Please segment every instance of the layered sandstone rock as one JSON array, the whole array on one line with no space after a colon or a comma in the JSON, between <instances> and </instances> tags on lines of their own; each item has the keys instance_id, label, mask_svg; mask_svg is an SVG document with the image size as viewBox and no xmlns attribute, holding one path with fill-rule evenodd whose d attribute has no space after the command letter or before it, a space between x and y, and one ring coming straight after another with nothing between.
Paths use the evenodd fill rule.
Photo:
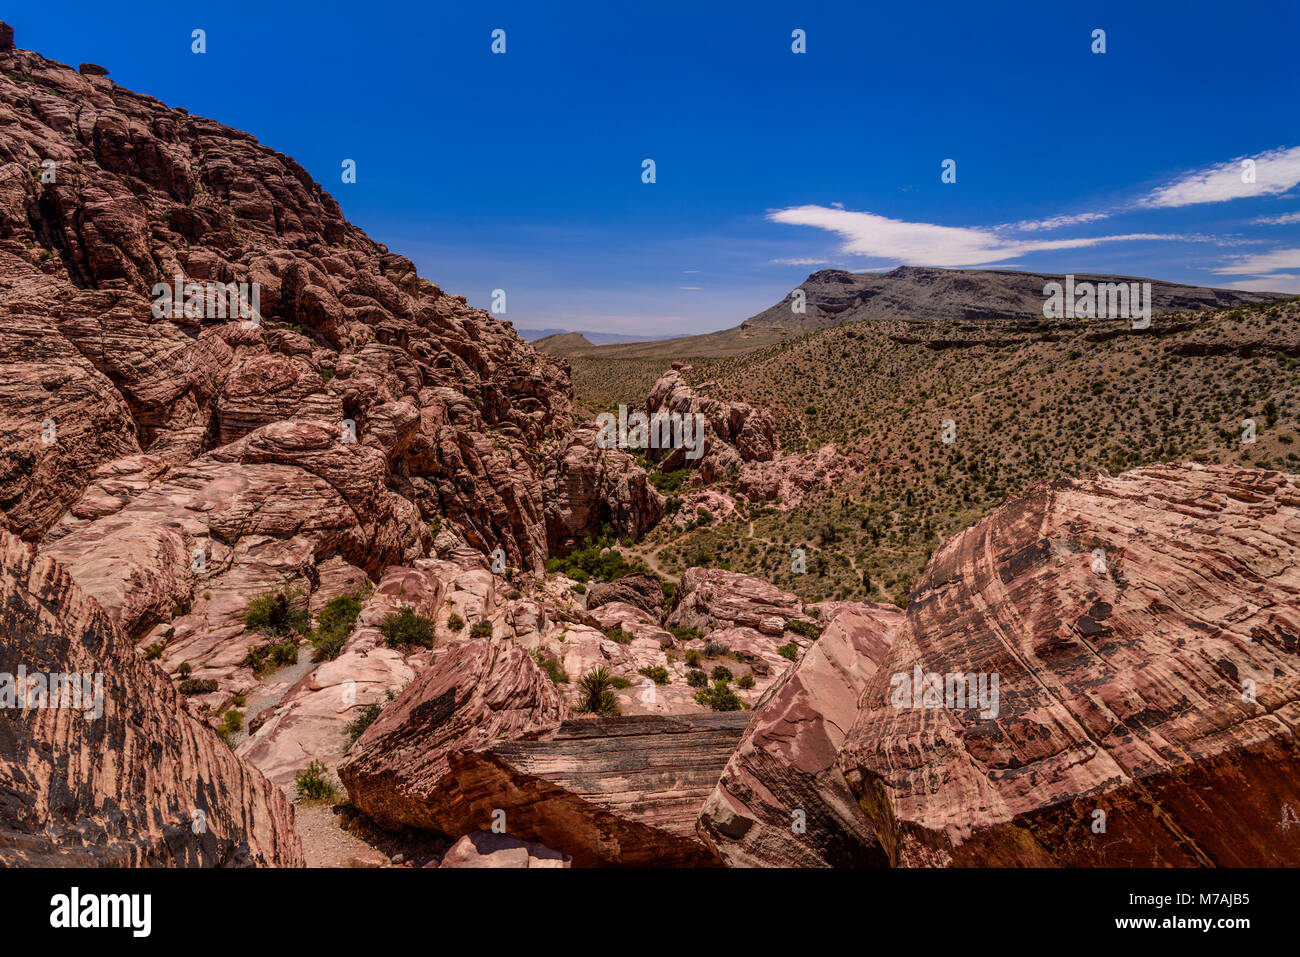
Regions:
<instances>
[{"instance_id":1,"label":"layered sandstone rock","mask_svg":"<svg viewBox=\"0 0 1300 957\"><path fill-rule=\"evenodd\" d=\"M616 449L602 449L597 444L597 430L584 427L573 432L563 453L555 459L543 479L547 539L553 552L566 552L608 524L619 538L638 539L663 517L665 500L649 482L645 470L629 455Z\"/></svg>"},{"instance_id":2,"label":"layered sandstone rock","mask_svg":"<svg viewBox=\"0 0 1300 957\"><path fill-rule=\"evenodd\" d=\"M1225 466L1178 465L1037 486L941 547L920 580L890 654L868 684L840 761L871 828L896 865L1231 866L1300 865L1300 845L1284 835L1300 802L1300 752L1293 733L1300 716L1300 489L1294 476ZM957 697L982 676L988 693L983 703Z\"/></svg>"},{"instance_id":3,"label":"layered sandstone rock","mask_svg":"<svg viewBox=\"0 0 1300 957\"><path fill-rule=\"evenodd\" d=\"M486 748L501 740L537 735L556 727L570 714L557 689L524 649L509 641L486 638L461 640L435 649L433 662L380 715L353 746L338 772L356 808L387 826L412 826L456 836L492 826L491 813L467 804L454 776L449 776L451 758L460 752Z\"/></svg>"},{"instance_id":4,"label":"layered sandstone rock","mask_svg":"<svg viewBox=\"0 0 1300 957\"><path fill-rule=\"evenodd\" d=\"M655 576L648 574L636 574L592 586L588 591L587 608L592 610L611 602L619 602L634 606L652 615L662 613L664 606L664 593L659 581Z\"/></svg>"},{"instance_id":5,"label":"layered sandstone rock","mask_svg":"<svg viewBox=\"0 0 1300 957\"><path fill-rule=\"evenodd\" d=\"M505 742L484 750L457 752L450 757L454 789L474 820L488 822L496 811L510 835L564 850L577 866L709 866L717 863L694 833L698 813L738 741L748 718L743 712L671 717L646 716L571 720L538 740Z\"/></svg>"},{"instance_id":6,"label":"layered sandstone rock","mask_svg":"<svg viewBox=\"0 0 1300 957\"><path fill-rule=\"evenodd\" d=\"M64 568L9 534L0 531L0 675L0 695L9 693L0 743L0 863L6 866L165 866L303 865L303 857L291 806L278 789L234 755L211 730L185 715L165 674L139 656L98 604L81 591ZM63 690L49 695L48 674L94 675L91 688L75 683L80 700ZM24 702L15 685L21 673L40 676L47 693Z\"/></svg>"},{"instance_id":7,"label":"layered sandstone rock","mask_svg":"<svg viewBox=\"0 0 1300 957\"><path fill-rule=\"evenodd\" d=\"M572 862L568 856L539 844L519 840L507 834L484 831L476 831L463 837L453 845L443 858L438 867L453 869L476 868L568 868Z\"/></svg>"},{"instance_id":8,"label":"layered sandstone rock","mask_svg":"<svg viewBox=\"0 0 1300 957\"><path fill-rule=\"evenodd\" d=\"M695 628L704 631L734 627L750 628L767 635L779 635L786 631L790 622L795 620L810 621L798 597L756 577L724 570L694 567L685 570L675 592L673 607L667 619L669 627Z\"/></svg>"},{"instance_id":9,"label":"layered sandstone rock","mask_svg":"<svg viewBox=\"0 0 1300 957\"><path fill-rule=\"evenodd\" d=\"M775 457L778 448L775 419L769 411L756 409L744 402L731 402L698 396L684 380L679 370L673 369L664 374L653 386L646 403L647 414L666 413L682 416L699 415L706 426L701 455L691 459L684 445L669 449L648 449L647 454L658 461L665 472L685 467L697 469L705 482L712 482L739 470L744 462L767 461Z\"/></svg>"},{"instance_id":10,"label":"layered sandstone rock","mask_svg":"<svg viewBox=\"0 0 1300 957\"><path fill-rule=\"evenodd\" d=\"M822 634L794 668L783 675L756 705L752 719L699 818L699 835L728 866L823 867L883 866L888 863L836 764L839 751L856 714L858 698L888 652L904 613L892 606L864 603L842 603Z\"/></svg>"}]
</instances>

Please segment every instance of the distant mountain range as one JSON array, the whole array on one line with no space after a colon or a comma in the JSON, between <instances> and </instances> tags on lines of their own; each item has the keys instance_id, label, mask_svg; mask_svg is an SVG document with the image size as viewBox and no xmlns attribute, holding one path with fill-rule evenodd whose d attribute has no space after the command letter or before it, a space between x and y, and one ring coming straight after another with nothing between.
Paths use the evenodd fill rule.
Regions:
<instances>
[{"instance_id":1,"label":"distant mountain range","mask_svg":"<svg viewBox=\"0 0 1300 957\"><path fill-rule=\"evenodd\" d=\"M805 312L795 312L793 294L732 328L696 336L602 344L591 335L553 337L537 343L544 350L563 355L595 355L614 358L736 355L794 336L852 320L892 318L907 321L1010 319L1043 317L1045 284L1064 281L1065 276L1009 270L966 270L905 266L883 273L857 273L828 269L812 273L798 288L803 290ZM1291 294L1241 291L1179 284L1135 277L1075 273L1076 283L1150 283L1153 313L1228 307L1290 298Z\"/></svg>"},{"instance_id":2,"label":"distant mountain range","mask_svg":"<svg viewBox=\"0 0 1300 957\"><path fill-rule=\"evenodd\" d=\"M568 336L580 338L588 345L600 345L618 343L650 341L655 337L626 335L603 332L569 330L560 328L532 329L516 328L516 332L527 342L537 342L544 339L550 339L563 336Z\"/></svg>"}]
</instances>

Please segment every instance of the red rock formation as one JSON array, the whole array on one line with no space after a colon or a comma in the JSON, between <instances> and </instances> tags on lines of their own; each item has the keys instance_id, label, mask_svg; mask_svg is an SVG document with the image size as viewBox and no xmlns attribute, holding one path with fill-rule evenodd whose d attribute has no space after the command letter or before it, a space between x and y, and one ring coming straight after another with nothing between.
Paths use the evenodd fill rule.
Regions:
<instances>
[{"instance_id":1,"label":"red rock formation","mask_svg":"<svg viewBox=\"0 0 1300 957\"><path fill-rule=\"evenodd\" d=\"M435 649L435 660L380 715L352 747L338 771L355 807L387 826L414 826L457 836L492 825L490 814L480 819L466 806L449 776L449 760L458 752L483 748L503 739L532 736L557 727L569 712L558 691L525 650L510 642L486 638L461 641Z\"/></svg>"},{"instance_id":2,"label":"red rock formation","mask_svg":"<svg viewBox=\"0 0 1300 957\"><path fill-rule=\"evenodd\" d=\"M257 771L239 760L211 730L185 715L165 674L139 656L100 607L78 588L65 569L6 532L0 532L0 694L5 701L4 733L0 735L0 866L155 866L303 865L303 857L289 801ZM16 683L21 668L28 675L93 675L103 682L92 691L78 681L77 690L89 692L76 708L52 706L79 703L63 693L31 699L26 708Z\"/></svg>"},{"instance_id":3,"label":"red rock formation","mask_svg":"<svg viewBox=\"0 0 1300 957\"><path fill-rule=\"evenodd\" d=\"M750 628L767 635L781 635L792 620L812 621L805 615L802 603L798 597L756 577L723 570L693 567L685 570L675 592L673 607L667 619L668 627L686 627L706 631L735 627Z\"/></svg>"},{"instance_id":4,"label":"red rock formation","mask_svg":"<svg viewBox=\"0 0 1300 957\"><path fill-rule=\"evenodd\" d=\"M646 413L668 412L683 415L699 414L704 418L706 434L702 456L690 460L682 448L668 450L650 449L646 454L660 462L660 466L665 472L687 467L698 469L704 482L715 481L740 468L743 462L767 461L775 457L778 448L775 419L768 410L759 410L743 402L730 402L698 396L685 382L677 368L664 373L653 387L646 401Z\"/></svg>"},{"instance_id":5,"label":"red rock formation","mask_svg":"<svg viewBox=\"0 0 1300 957\"><path fill-rule=\"evenodd\" d=\"M1300 752L1293 733L1300 715L1300 489L1294 476L1223 466L1178 465L1037 486L948 542L935 554L917 587L892 651L867 686L840 761L863 810L893 863L901 865L1244 866L1300 864L1300 844L1283 834L1300 802ZM915 672L999 676L996 708L955 707L940 694L907 696Z\"/></svg>"},{"instance_id":6,"label":"red rock formation","mask_svg":"<svg viewBox=\"0 0 1300 957\"><path fill-rule=\"evenodd\" d=\"M760 700L742 738L699 818L699 836L728 866L821 867L883 866L888 863L836 764L839 751L856 714L858 698L888 652L904 613L892 606L867 603L842 603L822 634L794 668L786 672Z\"/></svg>"},{"instance_id":7,"label":"red rock formation","mask_svg":"<svg viewBox=\"0 0 1300 957\"><path fill-rule=\"evenodd\" d=\"M590 611L612 602L621 602L639 608L651 615L656 615L662 612L664 607L664 593L659 581L655 576L647 574L636 574L592 586L588 591L587 607Z\"/></svg>"},{"instance_id":8,"label":"red rock formation","mask_svg":"<svg viewBox=\"0 0 1300 957\"><path fill-rule=\"evenodd\" d=\"M620 538L638 539L663 517L665 500L649 482L646 473L629 454L613 449L602 449L597 446L597 430L585 427L572 433L563 454L555 459L543 479L547 538L552 551L562 553L597 533L602 525L609 524Z\"/></svg>"},{"instance_id":9,"label":"red rock formation","mask_svg":"<svg viewBox=\"0 0 1300 957\"><path fill-rule=\"evenodd\" d=\"M452 869L475 868L568 868L572 862L568 856L539 844L522 841L505 834L488 831L476 831L463 837L452 846L440 862L439 867Z\"/></svg>"},{"instance_id":10,"label":"red rock formation","mask_svg":"<svg viewBox=\"0 0 1300 957\"><path fill-rule=\"evenodd\" d=\"M454 753L451 758L451 781L471 821L488 822L496 812L510 835L551 846L571 856L575 866L710 866L717 863L694 833L699 811L738 740L747 720L743 712L671 717L645 716L572 720L538 740L504 742L489 749Z\"/></svg>"}]
</instances>

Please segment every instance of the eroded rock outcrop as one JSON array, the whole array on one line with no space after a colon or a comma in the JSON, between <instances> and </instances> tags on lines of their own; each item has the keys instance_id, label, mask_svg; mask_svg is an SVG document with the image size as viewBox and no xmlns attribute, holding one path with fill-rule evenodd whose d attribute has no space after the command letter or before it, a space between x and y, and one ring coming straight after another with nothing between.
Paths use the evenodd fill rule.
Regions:
<instances>
[{"instance_id":1,"label":"eroded rock outcrop","mask_svg":"<svg viewBox=\"0 0 1300 957\"><path fill-rule=\"evenodd\" d=\"M778 451L775 419L768 410L755 408L746 403L726 401L699 396L684 380L679 370L674 368L667 372L654 384L646 402L646 412L652 416L660 412L685 416L699 414L706 425L701 455L689 459L685 446L668 449L650 448L646 453L666 472L686 467L697 470L704 482L713 482L739 470L743 463L772 460Z\"/></svg>"},{"instance_id":2,"label":"eroded rock outcrop","mask_svg":"<svg viewBox=\"0 0 1300 957\"><path fill-rule=\"evenodd\" d=\"M553 552L562 553L597 533L608 524L619 538L638 539L663 517L664 498L649 482L647 474L629 454L615 449L602 449L597 444L597 431L593 428L581 428L572 433L562 454L556 457L543 479L547 539Z\"/></svg>"},{"instance_id":3,"label":"eroded rock outcrop","mask_svg":"<svg viewBox=\"0 0 1300 957\"><path fill-rule=\"evenodd\" d=\"M456 836L492 826L491 809L485 815L465 802L458 779L449 775L451 759L460 752L486 748L504 739L534 736L557 727L570 713L555 686L524 649L510 641L485 638L454 642L434 650L434 660L380 715L353 746L338 772L355 806L375 820L389 826L412 826Z\"/></svg>"},{"instance_id":4,"label":"eroded rock outcrop","mask_svg":"<svg viewBox=\"0 0 1300 957\"><path fill-rule=\"evenodd\" d=\"M1283 834L1300 804L1300 751L1295 738L1300 699L1300 491L1295 476L1233 467L1188 465L1142 468L1119 476L1041 484L951 540L936 553L919 582L889 656L868 684L840 761L869 824L896 865L1245 866L1300 864L1300 845ZM981 703L957 697L982 682L987 694Z\"/></svg>"},{"instance_id":5,"label":"eroded rock outcrop","mask_svg":"<svg viewBox=\"0 0 1300 957\"><path fill-rule=\"evenodd\" d=\"M728 866L823 867L885 866L888 862L836 764L841 746L856 714L858 698L888 652L904 613L893 606L864 603L843 603L818 639L793 669L785 673L760 700L742 738L700 816L699 835Z\"/></svg>"},{"instance_id":6,"label":"eroded rock outcrop","mask_svg":"<svg viewBox=\"0 0 1300 957\"><path fill-rule=\"evenodd\" d=\"M637 607L651 615L657 615L664 610L664 594L659 579L649 574L636 574L592 586L588 592L587 607L590 611L612 602L619 602Z\"/></svg>"},{"instance_id":7,"label":"eroded rock outcrop","mask_svg":"<svg viewBox=\"0 0 1300 957\"><path fill-rule=\"evenodd\" d=\"M255 769L238 759L209 728L186 716L165 674L139 656L98 604L81 591L65 569L6 532L0 534L0 696L7 695L0 739L0 863L6 866L302 866L303 858L292 810L286 798ZM49 675L77 675L79 680L50 694ZM39 685L19 688L19 675L39 680ZM90 675L90 688L79 678Z\"/></svg>"}]
</instances>

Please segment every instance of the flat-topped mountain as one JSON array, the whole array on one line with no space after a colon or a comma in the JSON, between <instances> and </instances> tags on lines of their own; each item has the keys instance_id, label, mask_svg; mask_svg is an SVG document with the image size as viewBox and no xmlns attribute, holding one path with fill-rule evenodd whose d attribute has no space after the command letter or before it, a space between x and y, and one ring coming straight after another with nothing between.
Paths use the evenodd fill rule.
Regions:
<instances>
[{"instance_id":1,"label":"flat-topped mountain","mask_svg":"<svg viewBox=\"0 0 1300 957\"><path fill-rule=\"evenodd\" d=\"M781 301L732 328L701 335L640 343L588 346L568 340L540 340L538 347L555 354L601 356L611 358L725 356L743 353L792 337L847 321L873 319L921 321L1042 318L1047 283L1064 283L1065 276L1012 270L974 270L903 266L884 273L856 273L828 268L814 273ZM1285 299L1289 294L1210 288L1135 277L1081 273L1074 276L1076 283L1150 283L1152 313L1220 308ZM799 289L803 294L803 312L796 311Z\"/></svg>"}]
</instances>

